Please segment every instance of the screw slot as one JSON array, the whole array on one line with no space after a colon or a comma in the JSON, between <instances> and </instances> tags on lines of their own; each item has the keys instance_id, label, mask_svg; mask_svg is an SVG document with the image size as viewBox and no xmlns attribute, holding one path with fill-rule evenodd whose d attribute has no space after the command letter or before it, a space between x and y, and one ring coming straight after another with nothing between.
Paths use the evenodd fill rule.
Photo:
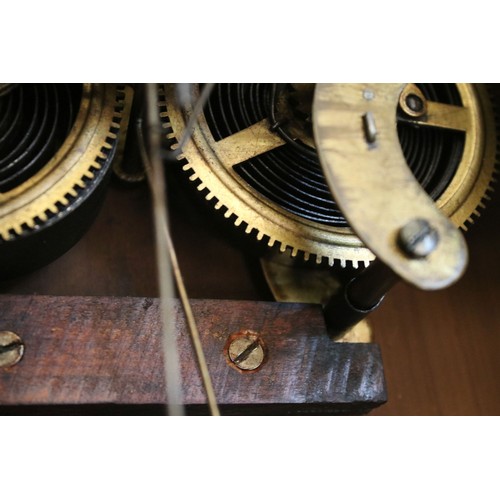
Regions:
<instances>
[{"instance_id":1,"label":"screw slot","mask_svg":"<svg viewBox=\"0 0 500 500\"><path fill-rule=\"evenodd\" d=\"M253 372L259 369L262 365L266 357L266 347L261 337L258 333L248 330L243 330L230 336L224 347L224 353L230 366L241 372Z\"/></svg>"},{"instance_id":2,"label":"screw slot","mask_svg":"<svg viewBox=\"0 0 500 500\"><path fill-rule=\"evenodd\" d=\"M438 244L439 240L439 235L437 231L427 220L418 218L410 221L404 226L400 230L398 234L398 243L400 248L411 258L425 258L434 251Z\"/></svg>"}]
</instances>

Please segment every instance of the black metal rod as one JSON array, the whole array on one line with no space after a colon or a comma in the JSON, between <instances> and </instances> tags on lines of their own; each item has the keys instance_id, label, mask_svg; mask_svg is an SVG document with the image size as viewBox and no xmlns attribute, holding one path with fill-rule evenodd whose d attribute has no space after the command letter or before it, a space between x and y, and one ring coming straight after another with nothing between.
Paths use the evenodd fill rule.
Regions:
<instances>
[{"instance_id":1,"label":"black metal rod","mask_svg":"<svg viewBox=\"0 0 500 500\"><path fill-rule=\"evenodd\" d=\"M339 335L355 325L376 309L382 302L386 294L396 283L400 281L400 277L384 264L376 259L369 267L348 282L346 286L331 298L324 308L325 319L329 332L333 335Z\"/></svg>"}]
</instances>

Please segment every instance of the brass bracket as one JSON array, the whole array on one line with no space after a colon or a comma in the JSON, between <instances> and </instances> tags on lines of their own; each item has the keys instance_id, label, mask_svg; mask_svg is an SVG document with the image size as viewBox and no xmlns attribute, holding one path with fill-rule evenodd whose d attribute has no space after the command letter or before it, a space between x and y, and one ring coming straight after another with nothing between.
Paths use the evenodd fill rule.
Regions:
<instances>
[{"instance_id":1,"label":"brass bracket","mask_svg":"<svg viewBox=\"0 0 500 500\"><path fill-rule=\"evenodd\" d=\"M313 111L314 134L320 158L330 189L354 231L373 253L405 280L423 289L438 289L450 285L462 275L467 263L468 253L464 238L451 222L435 205L415 179L404 158L397 132L397 108L406 84L318 84L316 88Z\"/></svg>"}]
</instances>

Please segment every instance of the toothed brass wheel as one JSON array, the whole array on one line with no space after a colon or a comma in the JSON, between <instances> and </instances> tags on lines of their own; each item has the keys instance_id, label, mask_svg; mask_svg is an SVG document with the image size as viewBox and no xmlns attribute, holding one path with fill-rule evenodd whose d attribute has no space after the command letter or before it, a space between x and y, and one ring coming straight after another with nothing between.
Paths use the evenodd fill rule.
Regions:
<instances>
[{"instance_id":1,"label":"toothed brass wheel","mask_svg":"<svg viewBox=\"0 0 500 500\"><path fill-rule=\"evenodd\" d=\"M90 84L21 84L0 95L0 258L2 262L0 277L6 277L38 266L56 257L75 243L83 233L94 213L115 152L122 111L124 88L114 85Z\"/></svg>"},{"instance_id":2,"label":"toothed brass wheel","mask_svg":"<svg viewBox=\"0 0 500 500\"><path fill-rule=\"evenodd\" d=\"M215 201L214 207L247 232L293 256L302 255L305 260L314 255L317 262L327 261L331 265L337 260L344 266L349 263L356 267L373 259L373 255L353 233L332 197L325 181L312 136L312 116L311 105L314 88L313 84L217 84L194 131L193 140L178 154L187 161L183 168L207 199ZM400 144L408 164L416 178L441 209L460 227L465 228L479 212L483 198L487 198L494 170L496 149L495 122L490 99L484 86L469 84L427 84L408 84L394 113ZM177 105L174 86L166 85L160 97L160 111L168 139L175 142L182 134L191 112L190 108L184 110ZM194 88L193 102L199 94L199 87Z\"/></svg>"}]
</instances>

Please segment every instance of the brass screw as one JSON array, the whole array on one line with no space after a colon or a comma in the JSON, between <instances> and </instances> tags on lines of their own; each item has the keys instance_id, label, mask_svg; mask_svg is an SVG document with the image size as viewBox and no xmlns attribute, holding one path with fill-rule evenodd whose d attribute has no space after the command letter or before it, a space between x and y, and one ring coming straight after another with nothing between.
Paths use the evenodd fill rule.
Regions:
<instances>
[{"instance_id":1,"label":"brass screw","mask_svg":"<svg viewBox=\"0 0 500 500\"><path fill-rule=\"evenodd\" d=\"M244 331L230 337L228 346L227 347L227 353L229 360L233 365L241 370L247 371L251 371L255 370L261 366L265 358L265 351L263 342L259 335L254 332L248 331Z\"/></svg>"},{"instance_id":2,"label":"brass screw","mask_svg":"<svg viewBox=\"0 0 500 500\"><path fill-rule=\"evenodd\" d=\"M439 240L439 235L436 229L430 225L428 221L424 219L417 218L410 221L400 229L398 236L398 243L401 249L411 258L424 258L434 251L438 244Z\"/></svg>"},{"instance_id":3,"label":"brass screw","mask_svg":"<svg viewBox=\"0 0 500 500\"><path fill-rule=\"evenodd\" d=\"M15 333L8 331L0 331L0 368L10 367L18 363L21 359L24 353L24 345L20 337Z\"/></svg>"}]
</instances>

